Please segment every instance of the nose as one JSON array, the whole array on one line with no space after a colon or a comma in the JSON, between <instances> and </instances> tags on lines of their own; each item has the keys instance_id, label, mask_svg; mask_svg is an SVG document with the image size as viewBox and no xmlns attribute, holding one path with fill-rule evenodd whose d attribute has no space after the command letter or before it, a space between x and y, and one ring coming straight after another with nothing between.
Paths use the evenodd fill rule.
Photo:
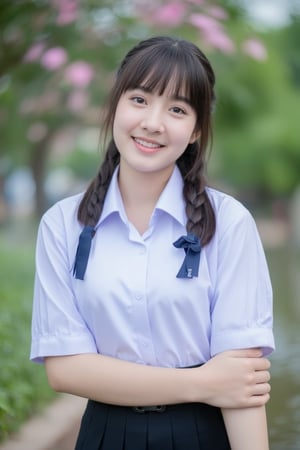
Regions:
<instances>
[{"instance_id":1,"label":"nose","mask_svg":"<svg viewBox=\"0 0 300 450\"><path fill-rule=\"evenodd\" d=\"M165 130L163 114L160 108L148 108L143 117L141 122L141 126L142 128L150 133L161 133Z\"/></svg>"}]
</instances>

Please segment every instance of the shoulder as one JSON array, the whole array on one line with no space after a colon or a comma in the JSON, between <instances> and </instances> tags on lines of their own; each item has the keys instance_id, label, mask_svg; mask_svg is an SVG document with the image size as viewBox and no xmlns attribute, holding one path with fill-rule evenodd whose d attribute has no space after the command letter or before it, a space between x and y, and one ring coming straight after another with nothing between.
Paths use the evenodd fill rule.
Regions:
<instances>
[{"instance_id":1,"label":"shoulder","mask_svg":"<svg viewBox=\"0 0 300 450\"><path fill-rule=\"evenodd\" d=\"M237 214L249 214L248 209L242 204L243 203L231 195L211 187L207 187L206 190L210 201L216 213L217 214L223 212L224 210L234 212Z\"/></svg>"},{"instance_id":2,"label":"shoulder","mask_svg":"<svg viewBox=\"0 0 300 450\"><path fill-rule=\"evenodd\" d=\"M41 218L40 227L51 227L54 231L63 228L67 228L72 231L79 227L79 223L77 219L77 213L80 202L83 196L83 192L63 199L58 201L47 210Z\"/></svg>"},{"instance_id":3,"label":"shoulder","mask_svg":"<svg viewBox=\"0 0 300 450\"><path fill-rule=\"evenodd\" d=\"M220 266L220 261L224 261L225 266L223 268L225 274L228 274L228 266L231 265L238 274L245 268L245 272L250 271L249 265L249 261L257 262L257 267L261 272L262 276L268 277L268 270L266 264L262 242L255 220L251 213L243 203L230 195L215 189L209 188L207 192L213 208L215 212L216 222L216 230L213 238L209 244L208 251L211 256L216 251L219 268Z\"/></svg>"},{"instance_id":4,"label":"shoulder","mask_svg":"<svg viewBox=\"0 0 300 450\"><path fill-rule=\"evenodd\" d=\"M242 202L237 199L231 195L210 187L207 187L206 191L216 216L217 232L221 233L225 233L228 229L243 224L243 225L248 224L254 225L254 220L252 215Z\"/></svg>"}]
</instances>

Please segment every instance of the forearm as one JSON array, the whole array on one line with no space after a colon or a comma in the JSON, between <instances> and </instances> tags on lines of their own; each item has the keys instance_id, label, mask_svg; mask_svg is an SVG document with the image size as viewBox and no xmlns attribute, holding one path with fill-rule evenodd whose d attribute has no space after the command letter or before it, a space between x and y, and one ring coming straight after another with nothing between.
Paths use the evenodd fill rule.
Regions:
<instances>
[{"instance_id":1,"label":"forearm","mask_svg":"<svg viewBox=\"0 0 300 450\"><path fill-rule=\"evenodd\" d=\"M155 367L133 363L98 354L81 354L70 356L63 356L46 358L46 370L50 386L56 391L69 393L102 402L121 405L152 405L194 402L201 402L225 408L257 406L265 404L269 397L268 370L269 362L259 357L259 351L249 349L225 352L214 357L201 367L190 369L182 369Z\"/></svg>"},{"instance_id":2,"label":"forearm","mask_svg":"<svg viewBox=\"0 0 300 450\"><path fill-rule=\"evenodd\" d=\"M65 392L102 402L121 405L150 405L180 403L192 401L192 391L185 372L190 369L181 370L147 366L124 361L96 354L84 354L80 355L61 357L53 357L46 359L46 369L49 382L52 388L60 392Z\"/></svg>"},{"instance_id":3,"label":"forearm","mask_svg":"<svg viewBox=\"0 0 300 450\"><path fill-rule=\"evenodd\" d=\"M266 411L264 406L240 409L222 409L223 416L230 443L232 450L269 450Z\"/></svg>"}]
</instances>

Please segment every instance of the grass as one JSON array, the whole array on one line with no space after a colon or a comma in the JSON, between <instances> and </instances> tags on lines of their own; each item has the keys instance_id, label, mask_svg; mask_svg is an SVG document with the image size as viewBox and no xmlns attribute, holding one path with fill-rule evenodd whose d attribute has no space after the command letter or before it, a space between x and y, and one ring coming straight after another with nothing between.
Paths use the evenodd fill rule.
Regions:
<instances>
[{"instance_id":1,"label":"grass","mask_svg":"<svg viewBox=\"0 0 300 450\"><path fill-rule=\"evenodd\" d=\"M0 356L1 360L0 381L0 441L4 440L11 434L17 431L25 420L40 409L55 396L48 386L43 366L34 364L29 361L31 315L34 269L34 255L36 226L31 224L22 222L18 224L13 224L8 228L0 228L0 262L1 266L0 275Z\"/></svg>"}]
</instances>

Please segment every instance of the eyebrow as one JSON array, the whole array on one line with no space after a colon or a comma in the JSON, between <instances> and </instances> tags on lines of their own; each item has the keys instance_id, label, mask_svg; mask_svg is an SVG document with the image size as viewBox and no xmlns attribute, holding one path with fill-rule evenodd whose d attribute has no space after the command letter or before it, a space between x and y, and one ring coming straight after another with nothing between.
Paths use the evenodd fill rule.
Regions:
<instances>
[{"instance_id":1,"label":"eyebrow","mask_svg":"<svg viewBox=\"0 0 300 450\"><path fill-rule=\"evenodd\" d=\"M180 95L173 95L169 98L173 101L179 101L184 102L192 107L190 99L184 96ZM142 85L140 85L135 88L136 89L140 90L146 93L152 94L153 92L153 90Z\"/></svg>"}]
</instances>

